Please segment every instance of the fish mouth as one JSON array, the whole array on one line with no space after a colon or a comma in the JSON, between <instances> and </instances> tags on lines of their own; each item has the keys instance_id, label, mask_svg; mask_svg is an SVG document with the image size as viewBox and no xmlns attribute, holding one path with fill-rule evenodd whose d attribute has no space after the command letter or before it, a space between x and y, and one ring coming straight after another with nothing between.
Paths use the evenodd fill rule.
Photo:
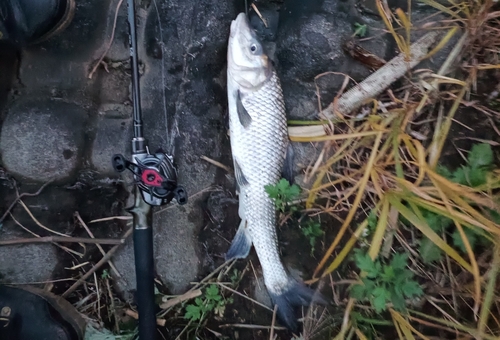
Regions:
<instances>
[{"instance_id":1,"label":"fish mouth","mask_svg":"<svg viewBox=\"0 0 500 340\"><path fill-rule=\"evenodd\" d=\"M234 37L242 31L251 29L250 28L249 20L244 12L242 12L231 22L230 33L230 37L232 38Z\"/></svg>"}]
</instances>

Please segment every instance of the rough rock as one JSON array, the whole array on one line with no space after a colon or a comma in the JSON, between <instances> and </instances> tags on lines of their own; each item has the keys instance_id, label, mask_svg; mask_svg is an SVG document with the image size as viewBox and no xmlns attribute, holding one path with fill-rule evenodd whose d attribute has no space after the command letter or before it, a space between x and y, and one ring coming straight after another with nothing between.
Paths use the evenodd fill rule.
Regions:
<instances>
[{"instance_id":1,"label":"rough rock","mask_svg":"<svg viewBox=\"0 0 500 340\"><path fill-rule=\"evenodd\" d=\"M92 79L88 79L88 75L95 62L105 50L111 35L115 11L118 0L84 0L76 2L75 16L71 24L60 34L39 45L35 45L23 50L19 74L21 80L24 87L19 90L21 95L48 95L52 92L65 99L70 98L75 101L79 101L83 104L88 104L87 99L100 96L99 86L95 86L99 81L95 75ZM128 29L124 24L124 28L116 31L116 45L121 44L126 49L127 44L123 44L123 31ZM120 13L126 13L126 6L123 5ZM119 51L114 47L111 51Z\"/></svg>"},{"instance_id":2,"label":"rough rock","mask_svg":"<svg viewBox=\"0 0 500 340\"><path fill-rule=\"evenodd\" d=\"M202 220L193 219L189 216L199 216L203 213L199 209L200 202L195 200L184 206L170 206L164 211L155 215L153 222L154 249L156 270L157 275L173 294L181 294L189 287L189 283L197 278L200 262L197 251L198 247L195 231L201 227ZM135 290L136 284L132 238L130 238L124 247L119 250L114 258L114 263L118 270L123 275L123 280L118 280L119 288L126 297L131 298L130 292Z\"/></svg>"},{"instance_id":3,"label":"rough rock","mask_svg":"<svg viewBox=\"0 0 500 340\"><path fill-rule=\"evenodd\" d=\"M119 119L108 118L100 116L97 123L98 128L93 142L91 159L94 167L100 174L113 175L117 176L112 166L111 159L114 154L120 153L124 155L130 155L131 150L130 143L132 136L132 118Z\"/></svg>"},{"instance_id":4,"label":"rough rock","mask_svg":"<svg viewBox=\"0 0 500 340\"><path fill-rule=\"evenodd\" d=\"M77 167L83 146L84 138L84 126L86 119L86 111L78 106L60 101L42 100L19 100L10 107L8 114L3 124L0 139L0 148L2 155L2 161L7 170L14 174L37 181L58 180L67 178Z\"/></svg>"},{"instance_id":5,"label":"rough rock","mask_svg":"<svg viewBox=\"0 0 500 340\"><path fill-rule=\"evenodd\" d=\"M295 0L286 2L281 13L279 30L277 40L277 51L278 71L281 78L287 111L290 119L307 117L318 111L316 94L315 77L325 74L317 80L322 105L328 105L340 89L346 75L357 81L361 81L371 73L370 69L346 55L342 48L343 43L354 33L353 22L363 22L361 17L352 7L352 2L333 0L317 1L311 4ZM388 46L387 41L380 37L374 37L361 45L378 56L385 57ZM382 24L373 20L370 25L376 27Z\"/></svg>"},{"instance_id":6,"label":"rough rock","mask_svg":"<svg viewBox=\"0 0 500 340\"><path fill-rule=\"evenodd\" d=\"M18 284L23 284L46 281L51 279L53 272L57 265L58 261L55 247L51 244L24 244L26 245L6 246L0 246L0 283L5 284L17 283ZM0 234L0 240L8 240L26 237L25 233L18 231L13 228L9 228L5 226Z\"/></svg>"}]
</instances>

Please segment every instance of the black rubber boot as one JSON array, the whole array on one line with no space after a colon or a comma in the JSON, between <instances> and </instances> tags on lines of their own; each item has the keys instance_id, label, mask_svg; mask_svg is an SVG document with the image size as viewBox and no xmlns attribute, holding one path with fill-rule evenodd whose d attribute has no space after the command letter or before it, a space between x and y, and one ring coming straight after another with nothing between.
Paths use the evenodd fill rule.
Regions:
<instances>
[{"instance_id":1,"label":"black rubber boot","mask_svg":"<svg viewBox=\"0 0 500 340\"><path fill-rule=\"evenodd\" d=\"M6 41L21 46L29 45L41 42L46 40L65 29L69 25L73 18L75 9L75 0L0 0L0 41Z\"/></svg>"},{"instance_id":2,"label":"black rubber boot","mask_svg":"<svg viewBox=\"0 0 500 340\"><path fill-rule=\"evenodd\" d=\"M31 287L16 287L0 285L0 340L80 340L84 339L85 324L84 320L73 306L68 302L62 298L43 290Z\"/></svg>"}]
</instances>

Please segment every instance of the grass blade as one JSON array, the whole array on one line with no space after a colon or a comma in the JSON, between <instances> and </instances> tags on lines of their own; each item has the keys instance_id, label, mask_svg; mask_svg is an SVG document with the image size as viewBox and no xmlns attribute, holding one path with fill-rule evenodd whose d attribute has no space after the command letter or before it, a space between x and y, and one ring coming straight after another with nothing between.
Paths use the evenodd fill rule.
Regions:
<instances>
[{"instance_id":1,"label":"grass blade","mask_svg":"<svg viewBox=\"0 0 500 340\"><path fill-rule=\"evenodd\" d=\"M365 173L361 180L357 195L353 203L353 208L349 212L345 220L336 237L323 257L321 261L318 265L313 275L314 278L321 269L322 269L335 248L339 243L344 234L351 222L364 195L365 189L372 169L374 165L374 161L377 154L377 151L380 145L382 137L382 132L378 132L368 163L366 164Z\"/></svg>"},{"instance_id":2,"label":"grass blade","mask_svg":"<svg viewBox=\"0 0 500 340\"><path fill-rule=\"evenodd\" d=\"M401 203L400 198L394 195L390 195L388 199L392 205L398 210L398 212L408 220L428 238L442 250L446 253L465 269L472 273L472 268L470 264L466 261L451 247L436 233L430 228L423 218L421 214L417 215ZM413 204L411 204L414 210L418 210L418 208Z\"/></svg>"}]
</instances>

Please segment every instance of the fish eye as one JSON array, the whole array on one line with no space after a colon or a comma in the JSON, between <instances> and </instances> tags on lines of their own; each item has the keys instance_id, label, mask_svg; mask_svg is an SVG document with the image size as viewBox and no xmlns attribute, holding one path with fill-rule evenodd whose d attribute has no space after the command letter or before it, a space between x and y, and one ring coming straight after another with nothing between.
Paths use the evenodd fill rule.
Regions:
<instances>
[{"instance_id":1,"label":"fish eye","mask_svg":"<svg viewBox=\"0 0 500 340\"><path fill-rule=\"evenodd\" d=\"M254 54L259 50L258 45L254 43L254 45L253 43L250 47L250 51Z\"/></svg>"}]
</instances>

